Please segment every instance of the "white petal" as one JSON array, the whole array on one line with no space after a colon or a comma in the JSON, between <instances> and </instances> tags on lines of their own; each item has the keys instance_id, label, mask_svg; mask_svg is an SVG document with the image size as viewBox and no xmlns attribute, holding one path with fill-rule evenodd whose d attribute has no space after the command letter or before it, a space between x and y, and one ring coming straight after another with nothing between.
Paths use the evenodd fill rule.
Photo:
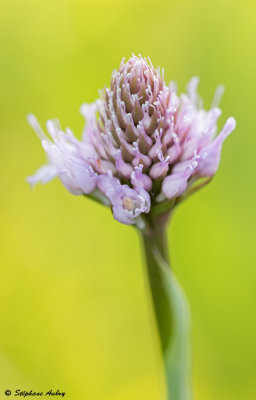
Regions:
<instances>
[{"instance_id":1,"label":"white petal","mask_svg":"<svg viewBox=\"0 0 256 400\"><path fill-rule=\"evenodd\" d=\"M230 117L225 124L221 132L212 143L201 150L200 155L199 163L199 167L196 173L197 177L209 177L213 176L216 172L218 168L221 156L222 146L224 141L235 128L236 122L234 118Z\"/></svg>"},{"instance_id":2,"label":"white petal","mask_svg":"<svg viewBox=\"0 0 256 400\"><path fill-rule=\"evenodd\" d=\"M43 183L41 184L46 184L58 175L57 170L53 165L52 165L46 164L48 165L43 165L40 169L36 171L34 175L28 177L27 180L29 184L33 187L35 185L39 182Z\"/></svg>"}]
</instances>

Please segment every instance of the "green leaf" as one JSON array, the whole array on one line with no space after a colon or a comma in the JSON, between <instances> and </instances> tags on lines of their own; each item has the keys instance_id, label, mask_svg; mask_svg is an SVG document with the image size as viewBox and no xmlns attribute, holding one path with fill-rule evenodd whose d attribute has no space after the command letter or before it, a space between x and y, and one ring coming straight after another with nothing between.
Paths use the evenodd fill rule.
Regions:
<instances>
[{"instance_id":1,"label":"green leaf","mask_svg":"<svg viewBox=\"0 0 256 400\"><path fill-rule=\"evenodd\" d=\"M168 399L177 400L191 400L191 383L189 377L189 372L190 368L189 361L189 336L190 316L189 307L183 291L168 264L162 257L157 249L154 250L154 255L158 265L167 297L169 305L169 311L172 318L172 330L169 342L165 349L163 354L164 360L165 372L167 381L168 395Z\"/></svg>"},{"instance_id":2,"label":"green leaf","mask_svg":"<svg viewBox=\"0 0 256 400\"><path fill-rule=\"evenodd\" d=\"M142 241L145 258L145 262L148 285L149 302L154 314L160 341L162 358L165 372L168 400L192 400L190 376L189 345L189 338L190 316L189 307L186 298L169 265L168 246L166 231L166 225L168 221L168 215L162 215L148 219L147 227L142 233Z\"/></svg>"}]
</instances>

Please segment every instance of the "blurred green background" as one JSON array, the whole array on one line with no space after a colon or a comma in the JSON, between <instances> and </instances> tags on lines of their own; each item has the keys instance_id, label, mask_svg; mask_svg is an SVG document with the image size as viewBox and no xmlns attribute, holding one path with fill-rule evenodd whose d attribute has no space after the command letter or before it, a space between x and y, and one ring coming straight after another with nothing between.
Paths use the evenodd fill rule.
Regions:
<instances>
[{"instance_id":1,"label":"blurred green background","mask_svg":"<svg viewBox=\"0 0 256 400\"><path fill-rule=\"evenodd\" d=\"M176 0L172 1L132 0L125 2L114 0L1 0L0 32L1 48L0 78L1 84L1 143L0 152L1 174L0 218L1 222L0 337L0 399L5 389L64 390L70 400L157 400L162 398L159 377L145 296L138 238L133 230L114 221L109 211L87 199L70 195L57 180L31 191L24 179L46 161L38 139L26 122L26 113L33 111L43 124L49 118L57 116L63 125L70 127L80 136L84 121L78 111L81 103L93 101L98 95L98 89L109 83L112 69L118 67L122 56L129 57L132 52L150 56L154 64L164 66L166 80L176 80L182 91L192 75L200 75L200 92L209 107L217 83L225 83L226 91L221 104L223 115L221 123L231 114L237 118L237 129L225 143L220 170L212 183L177 209L169 230L169 239L173 268L189 298L193 319L193 380L196 400L251 400L256 398L255 312L256 288L255 224L256 220L255 146L256 41L256 4L252 1L224 0Z\"/></svg>"}]
</instances>

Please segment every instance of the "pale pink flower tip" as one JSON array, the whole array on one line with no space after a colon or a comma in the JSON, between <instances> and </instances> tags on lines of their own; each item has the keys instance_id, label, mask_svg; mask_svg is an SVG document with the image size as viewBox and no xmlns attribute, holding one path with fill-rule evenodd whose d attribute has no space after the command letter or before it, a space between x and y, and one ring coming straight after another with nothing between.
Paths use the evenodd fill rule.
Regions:
<instances>
[{"instance_id":1,"label":"pale pink flower tip","mask_svg":"<svg viewBox=\"0 0 256 400\"><path fill-rule=\"evenodd\" d=\"M47 128L49 135L46 135L33 115L29 115L28 120L40 138L48 159L48 164L42 167L32 176L28 178L29 184L34 185L38 182L46 183L57 176L72 194L90 194L111 204L114 218L125 224L136 224L141 214L148 213L157 200L174 199L186 194L188 187L198 179L213 176L218 169L223 142L235 127L235 121L232 117L228 119L220 134L216 136L217 121L222 111L215 106L223 90L222 86L218 88L214 100L214 108L208 111L200 108L200 99L197 93L198 78L192 78L188 86L188 93L178 96L174 83L166 86L162 70L154 68L150 60L133 55L126 63L122 61L119 69L113 72L110 87L103 90L100 98L92 104L84 104L80 109L86 120L82 141L77 140L70 130L63 131L57 121L48 121Z\"/></svg>"}]
</instances>

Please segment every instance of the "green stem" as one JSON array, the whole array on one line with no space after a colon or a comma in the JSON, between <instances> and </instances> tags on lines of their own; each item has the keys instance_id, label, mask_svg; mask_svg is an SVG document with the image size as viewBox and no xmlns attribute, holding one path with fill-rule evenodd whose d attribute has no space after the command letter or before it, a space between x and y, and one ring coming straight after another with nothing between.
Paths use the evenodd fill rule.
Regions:
<instances>
[{"instance_id":1,"label":"green stem","mask_svg":"<svg viewBox=\"0 0 256 400\"><path fill-rule=\"evenodd\" d=\"M152 216L148 217L146 227L142 233L142 246L144 251L146 271L150 289L151 298L150 302L153 307L154 313L159 335L165 373L168 400L188 400L192 399L189 375L189 359L188 355L189 341L189 312L186 300L182 290L179 285L170 268L166 227L169 215L165 214L155 217Z\"/></svg>"}]
</instances>

